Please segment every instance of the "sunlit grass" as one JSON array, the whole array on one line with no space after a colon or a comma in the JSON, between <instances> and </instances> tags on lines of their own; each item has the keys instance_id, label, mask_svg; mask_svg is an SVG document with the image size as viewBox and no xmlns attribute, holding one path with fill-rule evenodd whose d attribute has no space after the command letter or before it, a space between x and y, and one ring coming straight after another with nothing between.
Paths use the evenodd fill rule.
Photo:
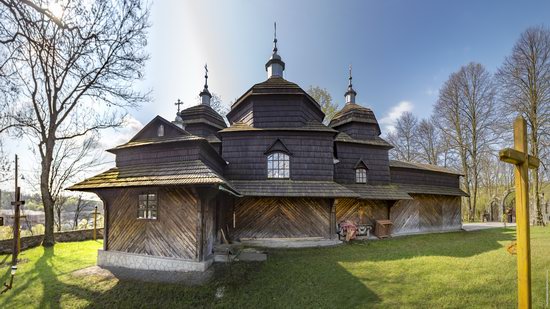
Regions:
<instances>
[{"instance_id":1,"label":"sunlit grass","mask_svg":"<svg viewBox=\"0 0 550 309\"><path fill-rule=\"evenodd\" d=\"M100 243L92 241L56 244L55 250L38 248L26 251L20 256L25 262L20 265L13 289L0 296L0 308L54 308L59 306L69 308L95 307L102 308L124 307L135 308L162 307L166 308L201 307L261 308L266 307L291 308L369 308L374 307L395 308L399 307L512 308L516 307L516 259L503 248L516 236L513 229L493 229L493 230L412 236L320 249L272 250L266 263L237 263L230 265L217 265L215 279L203 286L187 286L180 284L142 283L101 278L96 276L76 277L70 274L75 270L94 265ZM533 298L535 308L543 308L545 293L545 270L550 268L550 228L532 228ZM224 297L217 299L214 295L218 287L225 287ZM7 281L9 268L3 269L3 281ZM0 256L0 261L9 262L9 256Z\"/></svg>"}]
</instances>

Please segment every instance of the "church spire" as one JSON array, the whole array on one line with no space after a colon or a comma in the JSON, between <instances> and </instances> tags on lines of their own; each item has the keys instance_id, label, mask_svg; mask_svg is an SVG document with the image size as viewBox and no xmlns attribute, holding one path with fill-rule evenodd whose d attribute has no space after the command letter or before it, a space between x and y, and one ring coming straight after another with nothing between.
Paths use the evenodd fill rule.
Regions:
<instances>
[{"instance_id":1,"label":"church spire","mask_svg":"<svg viewBox=\"0 0 550 309\"><path fill-rule=\"evenodd\" d=\"M352 85L352 67L350 64L349 69L349 82L347 90L345 94L346 102L346 104L354 104L355 102L355 98L357 94Z\"/></svg>"},{"instance_id":2,"label":"church spire","mask_svg":"<svg viewBox=\"0 0 550 309\"><path fill-rule=\"evenodd\" d=\"M273 52L270 59L268 61L265 66L268 76L268 78L277 77L283 77L283 72L285 68L285 64L278 53L276 31L276 21L274 24L274 37L273 44L274 42Z\"/></svg>"},{"instance_id":3,"label":"church spire","mask_svg":"<svg viewBox=\"0 0 550 309\"><path fill-rule=\"evenodd\" d=\"M206 63L204 67L205 69L205 82L204 87L200 94L199 94L201 98L201 104L204 105L210 106L210 101L212 97L212 96L208 89L208 70L207 65Z\"/></svg>"}]
</instances>

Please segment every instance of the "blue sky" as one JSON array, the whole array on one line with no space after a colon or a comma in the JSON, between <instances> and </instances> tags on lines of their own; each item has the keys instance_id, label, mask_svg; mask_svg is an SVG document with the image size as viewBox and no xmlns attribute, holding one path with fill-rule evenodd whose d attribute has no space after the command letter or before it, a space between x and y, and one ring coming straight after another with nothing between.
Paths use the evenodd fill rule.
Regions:
<instances>
[{"instance_id":1,"label":"blue sky","mask_svg":"<svg viewBox=\"0 0 550 309\"><path fill-rule=\"evenodd\" d=\"M510 52L514 43L527 27L550 22L550 1L193 1L163 1L153 3L149 47L151 59L147 67L146 78L139 86L153 91L153 101L132 115L143 124L157 114L172 119L175 111L173 103L179 97L189 106L196 104L196 97L202 88L203 64L208 61L210 73L210 89L220 95L225 103L233 101L255 83L266 80L264 65L270 55L272 44L273 20L278 22L279 51L286 63L285 78L307 89L311 85L317 85L328 89L337 103L343 104L349 63L353 65L355 89L358 93L358 103L373 108L378 118L388 127L399 112L408 109L420 117L428 116L442 84L452 72L470 61L481 62L493 73Z\"/></svg>"},{"instance_id":2,"label":"blue sky","mask_svg":"<svg viewBox=\"0 0 550 309\"><path fill-rule=\"evenodd\" d=\"M148 48L151 58L147 65L144 80L135 84L137 88L153 91L152 101L139 109L131 111L127 127L117 131L104 132L102 148L106 149L127 141L145 124L157 115L173 120L176 109L173 103L179 98L185 102L185 108L197 104L196 99L203 85L203 66L206 61L210 69L209 89L220 95L225 103L232 102L254 84L266 80L265 64L272 50L273 21L277 21L278 27L279 51L286 63L285 78L307 89L311 84L327 88L337 103L343 105L349 64L353 64L354 88L358 92L357 103L373 108L385 134L402 111L409 110L420 117L429 117L440 87L452 72L471 61L481 62L493 73L510 52L520 33L530 26L545 24L550 27L550 1L289 1L214 1L210 0L196 1L157 0L153 3ZM22 162L36 162L28 150L30 143L12 140L7 143L7 149L11 154L19 152ZM107 154L108 165L114 165L112 155ZM27 172L37 167L27 166Z\"/></svg>"}]
</instances>

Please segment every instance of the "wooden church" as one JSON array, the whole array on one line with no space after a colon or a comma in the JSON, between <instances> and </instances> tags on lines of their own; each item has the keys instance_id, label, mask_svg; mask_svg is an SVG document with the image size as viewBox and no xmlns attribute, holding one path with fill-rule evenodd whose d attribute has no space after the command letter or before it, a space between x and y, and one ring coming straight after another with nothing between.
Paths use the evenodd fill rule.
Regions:
<instances>
[{"instance_id":1,"label":"wooden church","mask_svg":"<svg viewBox=\"0 0 550 309\"><path fill-rule=\"evenodd\" d=\"M94 192L103 200L105 217L104 249L99 252L98 265L160 270L197 271L205 270L212 261L214 246L224 238L235 241L278 239L337 239L338 224L346 220L377 229L376 221L383 220L392 224L391 235L459 230L461 226L461 197L466 195L459 187L459 173L440 167L389 160L387 152L393 147L381 137L381 130L373 111L356 103L356 92L352 86L351 71L344 106L327 125L323 124L324 114L319 104L298 85L283 78L285 65L278 52L275 38L273 52L266 65L267 80L254 85L233 103L227 117L229 124L210 106L211 95L208 88L207 76L199 105L178 112L175 121L171 122L157 116L129 141L108 151L116 155L116 167L72 186L70 190Z\"/></svg>"}]
</instances>

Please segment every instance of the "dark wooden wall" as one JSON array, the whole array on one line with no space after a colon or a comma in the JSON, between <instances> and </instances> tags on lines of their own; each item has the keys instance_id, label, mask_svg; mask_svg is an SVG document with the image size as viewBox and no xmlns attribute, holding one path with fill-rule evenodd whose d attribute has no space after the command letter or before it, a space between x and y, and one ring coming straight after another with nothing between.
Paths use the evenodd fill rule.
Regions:
<instances>
[{"instance_id":1,"label":"dark wooden wall","mask_svg":"<svg viewBox=\"0 0 550 309\"><path fill-rule=\"evenodd\" d=\"M414 184L421 185L431 185L440 186L459 187L459 176L454 174L450 174L427 171L428 170L420 170L403 168L391 167L390 170L392 183Z\"/></svg>"},{"instance_id":2,"label":"dark wooden wall","mask_svg":"<svg viewBox=\"0 0 550 309\"><path fill-rule=\"evenodd\" d=\"M258 128L283 128L304 126L307 122L312 121L323 122L323 116L317 107L308 98L303 95L298 94L290 95L286 94L276 95L272 94L268 96L259 96L257 95L247 98L247 102L240 103L228 116L230 123L239 122L243 122Z\"/></svg>"},{"instance_id":3,"label":"dark wooden wall","mask_svg":"<svg viewBox=\"0 0 550 309\"><path fill-rule=\"evenodd\" d=\"M310 198L243 198L235 200L233 208L235 214L235 228L233 228L233 212L229 210L226 214L226 221L230 231L230 237L235 240L241 238L285 238L308 237L330 237L330 210L332 202L328 199Z\"/></svg>"},{"instance_id":4,"label":"dark wooden wall","mask_svg":"<svg viewBox=\"0 0 550 309\"><path fill-rule=\"evenodd\" d=\"M376 125L371 123L357 122L350 122L337 127L337 131L343 132L349 135L353 138L363 140L371 140L378 136L378 129Z\"/></svg>"},{"instance_id":5,"label":"dark wooden wall","mask_svg":"<svg viewBox=\"0 0 550 309\"><path fill-rule=\"evenodd\" d=\"M133 189L111 189L98 192L107 205L107 228L108 250L194 260L198 260L197 243L197 206L198 198L190 189L162 188L155 189L147 188L135 188ZM156 192L158 196L158 220L137 219L138 195L147 192Z\"/></svg>"},{"instance_id":6,"label":"dark wooden wall","mask_svg":"<svg viewBox=\"0 0 550 309\"><path fill-rule=\"evenodd\" d=\"M199 158L200 147L199 143L187 143L185 144L175 144L153 145L146 147L137 147L119 150L116 156L116 167L122 167L134 165L175 162L187 160L198 160Z\"/></svg>"},{"instance_id":7,"label":"dark wooden wall","mask_svg":"<svg viewBox=\"0 0 550 309\"><path fill-rule=\"evenodd\" d=\"M461 227L461 198L453 196L432 195L420 194L418 195L412 195L414 200L403 200L399 201L391 208L390 217L394 224L393 229L393 234L403 234L427 232L433 232L453 230L459 230Z\"/></svg>"},{"instance_id":8,"label":"dark wooden wall","mask_svg":"<svg viewBox=\"0 0 550 309\"><path fill-rule=\"evenodd\" d=\"M290 160L290 178L294 180L333 181L333 133L329 132L277 131L245 131L243 132L228 132L223 134L222 157L229 162L225 170L225 176L230 179L239 180L263 180L267 178L267 157L264 153L277 139L281 140L291 153Z\"/></svg>"},{"instance_id":9,"label":"dark wooden wall","mask_svg":"<svg viewBox=\"0 0 550 309\"><path fill-rule=\"evenodd\" d=\"M335 203L336 211L336 222L339 223L345 220L350 220L357 223L364 224L370 224L375 227L375 221L388 219L388 201L363 200L348 198L342 198L340 199L336 199Z\"/></svg>"},{"instance_id":10,"label":"dark wooden wall","mask_svg":"<svg viewBox=\"0 0 550 309\"><path fill-rule=\"evenodd\" d=\"M366 164L368 168L367 172L368 184L387 184L390 180L390 174L388 156L388 150L383 148L369 145L336 142L336 156L340 162L334 165L334 180L338 182L347 183L355 183L355 166L361 157Z\"/></svg>"},{"instance_id":11,"label":"dark wooden wall","mask_svg":"<svg viewBox=\"0 0 550 309\"><path fill-rule=\"evenodd\" d=\"M219 129L213 126L206 123L193 123L191 124L187 124L184 129L188 132L194 135L206 138L207 137L213 135L217 136L217 133Z\"/></svg>"}]
</instances>

